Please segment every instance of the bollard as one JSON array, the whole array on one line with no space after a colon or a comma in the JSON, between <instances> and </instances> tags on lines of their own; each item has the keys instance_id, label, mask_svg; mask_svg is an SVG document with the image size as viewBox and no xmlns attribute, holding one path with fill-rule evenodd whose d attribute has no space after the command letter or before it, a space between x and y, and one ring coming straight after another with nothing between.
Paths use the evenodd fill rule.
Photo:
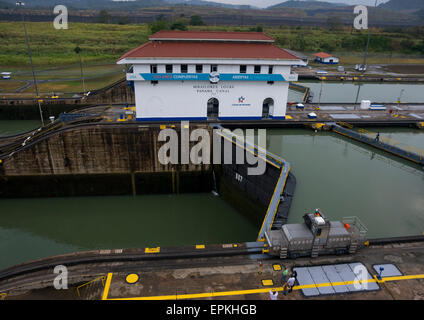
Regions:
<instances>
[{"instance_id":1,"label":"bollard","mask_svg":"<svg viewBox=\"0 0 424 320\"><path fill-rule=\"evenodd\" d=\"M381 275L384 270L384 267L381 267L379 268L380 272L377 276L378 280L382 280L382 279Z\"/></svg>"},{"instance_id":2,"label":"bollard","mask_svg":"<svg viewBox=\"0 0 424 320\"><path fill-rule=\"evenodd\" d=\"M259 269L258 274L262 274L262 270L263 264L261 260L259 263Z\"/></svg>"}]
</instances>

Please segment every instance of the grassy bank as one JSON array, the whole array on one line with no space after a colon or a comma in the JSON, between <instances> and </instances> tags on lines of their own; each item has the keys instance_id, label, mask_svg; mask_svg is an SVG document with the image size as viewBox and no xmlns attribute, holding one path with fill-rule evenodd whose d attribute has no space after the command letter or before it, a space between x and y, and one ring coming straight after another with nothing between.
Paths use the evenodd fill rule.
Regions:
<instances>
[{"instance_id":1,"label":"grassy bank","mask_svg":"<svg viewBox=\"0 0 424 320\"><path fill-rule=\"evenodd\" d=\"M68 30L55 30L52 23L40 22L27 23L34 63L38 67L74 64L78 62L78 57L74 52L75 47L79 46L82 50L81 54L85 63L104 62L113 62L127 51L147 41L150 31L148 25L144 24L121 25L115 24L104 24L70 23ZM264 27L263 31L276 39L276 44L282 47L308 52L324 51L346 53L356 53L360 54L364 51L367 38L366 32L359 33L348 28L333 30L317 27L282 27ZM424 30L419 29L408 31L373 29L370 45L370 52L375 53L411 55L419 56L424 54ZM28 66L27 51L22 23L18 22L0 22L0 35L3 45L0 55L0 66L6 66L18 68L24 68ZM246 27L212 26L189 26L188 29L197 30L248 31L252 28Z\"/></svg>"},{"instance_id":2,"label":"grassy bank","mask_svg":"<svg viewBox=\"0 0 424 320\"><path fill-rule=\"evenodd\" d=\"M78 55L73 50L78 46L82 49L81 56L83 61L87 90L98 89L123 77L122 67L115 64L117 59L127 51L147 41L150 33L149 25L143 24L131 24L127 25L83 23L69 23L69 30L55 30L52 23L42 22L28 22L27 27L34 63L41 92L81 92L82 88ZM342 65L352 65L362 62L367 37L365 33L358 33L348 28L338 30L316 27L282 27L264 27L263 31L274 38L280 47L311 53L322 51L336 53L340 58ZM392 64L424 63L424 31L420 29L407 31L374 29L372 33L368 63L374 64L394 63ZM25 85L25 80L32 80L23 27L21 22L0 22L0 38L3 44L0 54L0 70L13 72L13 80L9 82L0 81L0 94L12 92ZM230 26L188 26L188 30L235 31L252 31L258 28ZM29 87L23 93L30 93L34 91L34 87ZM422 44L423 52L419 51Z\"/></svg>"}]
</instances>

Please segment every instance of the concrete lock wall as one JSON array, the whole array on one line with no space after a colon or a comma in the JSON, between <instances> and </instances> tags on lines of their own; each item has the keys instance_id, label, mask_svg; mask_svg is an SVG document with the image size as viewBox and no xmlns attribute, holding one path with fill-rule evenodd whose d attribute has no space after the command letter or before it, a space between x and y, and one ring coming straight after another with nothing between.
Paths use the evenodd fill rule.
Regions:
<instances>
[{"instance_id":1,"label":"concrete lock wall","mask_svg":"<svg viewBox=\"0 0 424 320\"><path fill-rule=\"evenodd\" d=\"M224 164L213 166L217 177L216 181L218 192L221 197L236 209L251 220L259 228L262 223L272 196L280 175L281 170L267 163L264 175L248 175L248 168L256 165L242 164L236 164L236 150L240 148L233 144L232 153L233 164ZM222 149L222 159L221 163L224 163L224 149Z\"/></svg>"},{"instance_id":2,"label":"concrete lock wall","mask_svg":"<svg viewBox=\"0 0 424 320\"><path fill-rule=\"evenodd\" d=\"M26 146L4 159L0 167L0 196L5 197L57 196L127 194L198 192L208 192L212 189L211 182L211 166L206 164L195 165L191 163L187 164L165 165L161 164L158 158L158 152L163 143L158 141L159 126L151 127L140 127L136 125L116 126L94 125L88 125L60 131ZM199 127L191 126L191 131ZM201 127L210 130L205 125ZM196 143L192 142L191 147ZM179 132L179 128L174 129Z\"/></svg>"},{"instance_id":3,"label":"concrete lock wall","mask_svg":"<svg viewBox=\"0 0 424 320\"><path fill-rule=\"evenodd\" d=\"M144 194L206 192L217 191L222 198L259 227L265 215L279 177L281 170L267 163L265 173L261 175L248 175L248 168L257 165L249 165L246 160L241 164L236 164L236 152L241 148L221 137L221 164L213 165L209 164L171 164L165 165L159 162L158 151L165 142L158 142L158 136L162 126L157 125L142 127L138 125L121 125L91 124L66 127L19 149L4 159L0 166L0 197L6 198L19 197L29 197ZM212 129L205 125L190 125L190 131L200 128L208 130L210 137L210 146L213 147ZM224 164L224 157L228 142L231 146L232 164ZM178 150L181 163L181 130L178 124L175 128L179 138ZM197 142L190 142L190 150L195 146Z\"/></svg>"}]
</instances>

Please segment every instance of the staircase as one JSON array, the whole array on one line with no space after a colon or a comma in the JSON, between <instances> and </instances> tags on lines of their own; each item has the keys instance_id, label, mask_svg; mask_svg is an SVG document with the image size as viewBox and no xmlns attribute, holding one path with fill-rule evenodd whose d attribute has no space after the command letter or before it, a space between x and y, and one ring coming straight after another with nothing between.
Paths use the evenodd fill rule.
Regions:
<instances>
[{"instance_id":1,"label":"staircase","mask_svg":"<svg viewBox=\"0 0 424 320\"><path fill-rule=\"evenodd\" d=\"M286 259L288 254L288 248L286 247L282 248L280 250L280 259Z\"/></svg>"},{"instance_id":2,"label":"staircase","mask_svg":"<svg viewBox=\"0 0 424 320\"><path fill-rule=\"evenodd\" d=\"M356 253L358 245L358 242L356 241L354 242L352 242L349 248L349 254L353 254Z\"/></svg>"},{"instance_id":3,"label":"staircase","mask_svg":"<svg viewBox=\"0 0 424 320\"><path fill-rule=\"evenodd\" d=\"M79 299L84 300L100 300L101 298L105 282L106 276L102 276L95 279L77 287L77 292Z\"/></svg>"},{"instance_id":4,"label":"staircase","mask_svg":"<svg viewBox=\"0 0 424 320\"><path fill-rule=\"evenodd\" d=\"M319 239L315 239L313 245L311 253L311 257L313 258L318 257L320 247L319 243Z\"/></svg>"}]
</instances>

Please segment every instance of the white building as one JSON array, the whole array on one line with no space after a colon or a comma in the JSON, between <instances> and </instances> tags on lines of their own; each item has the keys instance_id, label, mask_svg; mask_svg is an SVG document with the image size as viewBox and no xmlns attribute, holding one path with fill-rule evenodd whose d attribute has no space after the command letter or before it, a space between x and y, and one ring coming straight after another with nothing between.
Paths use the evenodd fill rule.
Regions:
<instances>
[{"instance_id":1,"label":"white building","mask_svg":"<svg viewBox=\"0 0 424 320\"><path fill-rule=\"evenodd\" d=\"M339 59L336 57L330 54L323 52L319 52L321 53L316 53L314 54L315 58L315 61L320 63L327 64L337 64L339 63Z\"/></svg>"},{"instance_id":2,"label":"white building","mask_svg":"<svg viewBox=\"0 0 424 320\"><path fill-rule=\"evenodd\" d=\"M137 121L202 120L212 119L231 120L260 119L264 118L285 119L289 81L297 81L297 74L291 74L291 65L304 65L303 61L274 45L273 39L262 33L239 32L159 31L151 36L148 42L130 51L121 57L117 63L128 65L127 81L134 81Z\"/></svg>"}]
</instances>

